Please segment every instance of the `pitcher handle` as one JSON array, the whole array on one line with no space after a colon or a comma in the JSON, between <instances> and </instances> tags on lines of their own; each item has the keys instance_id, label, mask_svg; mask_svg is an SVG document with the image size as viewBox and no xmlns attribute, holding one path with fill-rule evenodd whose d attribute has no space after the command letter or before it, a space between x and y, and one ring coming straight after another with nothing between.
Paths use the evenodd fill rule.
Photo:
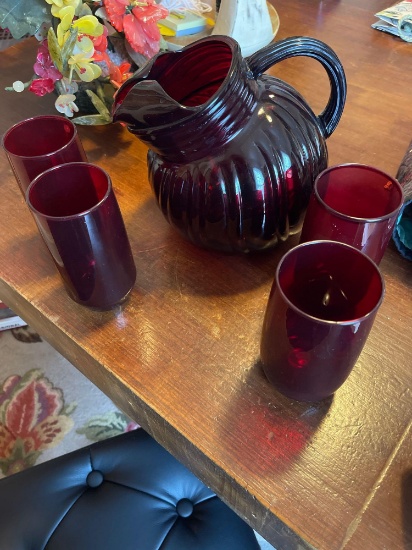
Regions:
<instances>
[{"instance_id":1,"label":"pitcher handle","mask_svg":"<svg viewBox=\"0 0 412 550\"><path fill-rule=\"evenodd\" d=\"M288 58L298 56L304 56L311 57L320 62L327 72L330 81L331 91L327 105L324 110L317 118L325 138L329 137L335 129L341 117L346 99L346 80L343 67L339 59L335 53L328 45L314 38L297 36L284 39L269 45L250 56L246 58L247 63L255 78L257 78L272 66Z\"/></svg>"}]
</instances>

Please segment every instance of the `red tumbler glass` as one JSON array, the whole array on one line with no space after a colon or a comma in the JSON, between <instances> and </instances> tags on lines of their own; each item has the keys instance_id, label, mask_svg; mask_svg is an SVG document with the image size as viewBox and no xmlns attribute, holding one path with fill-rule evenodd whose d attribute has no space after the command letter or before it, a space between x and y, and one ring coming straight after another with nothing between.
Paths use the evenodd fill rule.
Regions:
<instances>
[{"instance_id":1,"label":"red tumbler glass","mask_svg":"<svg viewBox=\"0 0 412 550\"><path fill-rule=\"evenodd\" d=\"M98 166L87 163L68 163L50 169L37 176L27 189L27 202L33 214L41 234L50 252L70 297L78 303L97 309L108 309L125 301L133 286L137 275L129 241L121 213L114 193L109 175Z\"/></svg>"},{"instance_id":2,"label":"red tumbler glass","mask_svg":"<svg viewBox=\"0 0 412 550\"><path fill-rule=\"evenodd\" d=\"M49 115L30 118L17 123L7 131L3 137L2 144L21 190L24 196L31 181L38 175L51 167L70 162L87 162L86 156L75 126L70 120L58 115Z\"/></svg>"},{"instance_id":3,"label":"red tumbler glass","mask_svg":"<svg viewBox=\"0 0 412 550\"><path fill-rule=\"evenodd\" d=\"M343 383L349 375L361 352L371 329L385 292L383 279L377 266L369 257L349 245L332 241L315 241L298 245L283 256L277 268L275 279L270 294L264 320L261 341L261 359L264 371L270 382L282 393L291 398L302 401L317 401L332 395Z\"/></svg>"},{"instance_id":4,"label":"red tumbler glass","mask_svg":"<svg viewBox=\"0 0 412 550\"><path fill-rule=\"evenodd\" d=\"M328 168L321 173L315 181L314 188L307 210L300 239L301 243L309 241L326 239L340 241L355 247L365 253L379 265L393 231L396 220L402 206L404 198L402 188L397 180L379 169L370 166L359 164L344 164Z\"/></svg>"}]
</instances>

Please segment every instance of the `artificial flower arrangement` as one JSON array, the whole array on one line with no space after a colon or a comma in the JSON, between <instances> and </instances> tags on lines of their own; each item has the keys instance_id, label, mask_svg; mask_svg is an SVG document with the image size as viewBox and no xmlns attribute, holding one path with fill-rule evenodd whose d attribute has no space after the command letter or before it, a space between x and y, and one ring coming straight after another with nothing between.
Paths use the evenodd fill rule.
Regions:
<instances>
[{"instance_id":1,"label":"artificial flower arrangement","mask_svg":"<svg viewBox=\"0 0 412 550\"><path fill-rule=\"evenodd\" d=\"M157 22L168 15L168 9L152 0L40 0L50 5L51 17L43 19L42 32L35 34L39 41L33 76L28 82L17 81L7 89L19 92L27 89L39 96L51 93L57 93L55 104L56 110L68 117L72 117L79 112L78 101L81 89L86 93L94 107L95 113L73 117L74 122L81 124L107 124L111 122L111 108L114 93L131 74L132 69L137 68L131 56L135 53L144 60L156 54L162 46L162 39Z\"/></svg>"}]
</instances>

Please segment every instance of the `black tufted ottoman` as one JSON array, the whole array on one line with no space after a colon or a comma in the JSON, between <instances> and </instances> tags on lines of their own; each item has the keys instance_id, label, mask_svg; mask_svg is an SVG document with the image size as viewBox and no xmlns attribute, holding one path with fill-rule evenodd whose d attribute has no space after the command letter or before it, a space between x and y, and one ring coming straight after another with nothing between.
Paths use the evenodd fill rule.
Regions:
<instances>
[{"instance_id":1,"label":"black tufted ottoman","mask_svg":"<svg viewBox=\"0 0 412 550\"><path fill-rule=\"evenodd\" d=\"M0 480L0 550L220 550L256 550L260 548L252 529L221 501L190 472L142 430L133 431L92 445Z\"/></svg>"}]
</instances>

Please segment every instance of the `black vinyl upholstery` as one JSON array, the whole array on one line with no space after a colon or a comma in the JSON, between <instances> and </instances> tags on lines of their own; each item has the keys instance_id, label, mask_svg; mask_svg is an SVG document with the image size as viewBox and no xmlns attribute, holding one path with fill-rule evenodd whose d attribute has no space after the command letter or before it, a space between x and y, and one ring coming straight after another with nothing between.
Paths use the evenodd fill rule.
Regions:
<instances>
[{"instance_id":1,"label":"black vinyl upholstery","mask_svg":"<svg viewBox=\"0 0 412 550\"><path fill-rule=\"evenodd\" d=\"M28 469L0 480L0 550L256 550L260 548L252 529L189 471L156 442L142 428L94 444Z\"/></svg>"}]
</instances>

